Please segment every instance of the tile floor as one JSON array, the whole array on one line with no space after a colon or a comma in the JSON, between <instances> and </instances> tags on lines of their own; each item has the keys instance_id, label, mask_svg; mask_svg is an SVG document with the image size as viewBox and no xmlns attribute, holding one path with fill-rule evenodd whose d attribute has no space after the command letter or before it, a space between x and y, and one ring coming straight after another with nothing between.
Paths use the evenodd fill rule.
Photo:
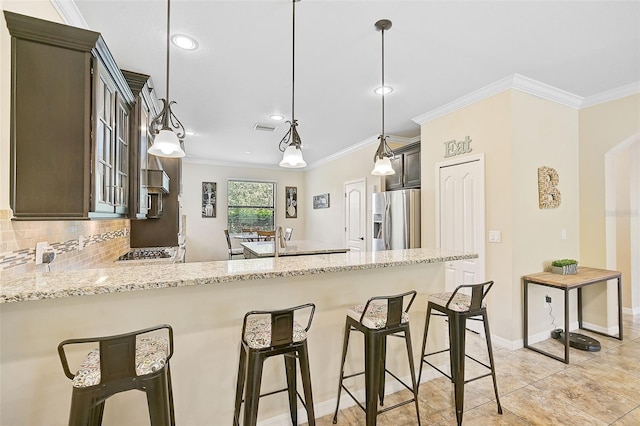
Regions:
<instances>
[{"instance_id":1,"label":"tile floor","mask_svg":"<svg viewBox=\"0 0 640 426\"><path fill-rule=\"evenodd\" d=\"M601 352L588 352L571 349L569 366L525 348L515 351L511 351L494 346L494 354L499 392L504 414L498 415L490 376L465 385L465 407L463 425L604 425L613 424L620 426L640 425L640 316L624 315L624 341L580 331L599 340L602 346ZM440 377L422 384L419 391L421 425L456 425L452 385L445 377ZM378 416L378 426L416 425L414 404L410 404ZM364 413L359 407L355 406L339 411L338 426L357 426L366 424ZM480 358L486 357L486 345L483 350L484 339L467 331L468 352ZM563 356L564 346L558 341L550 339L538 344L541 348ZM389 404L407 397L409 391L402 391L385 398ZM332 425L332 414L316 420L318 426ZM466 367L468 372L481 371L469 360Z\"/></svg>"}]
</instances>

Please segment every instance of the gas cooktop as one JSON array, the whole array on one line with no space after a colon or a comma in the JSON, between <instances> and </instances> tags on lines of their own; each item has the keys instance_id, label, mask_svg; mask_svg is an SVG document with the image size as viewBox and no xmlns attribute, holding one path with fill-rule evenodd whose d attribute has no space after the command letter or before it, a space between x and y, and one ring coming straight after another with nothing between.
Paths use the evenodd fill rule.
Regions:
<instances>
[{"instance_id":1,"label":"gas cooktop","mask_svg":"<svg viewBox=\"0 0 640 426\"><path fill-rule=\"evenodd\" d=\"M153 260L152 259L166 260L170 260L174 258L176 253L176 247L152 247L148 248L133 248L127 253L119 257L117 261Z\"/></svg>"}]
</instances>

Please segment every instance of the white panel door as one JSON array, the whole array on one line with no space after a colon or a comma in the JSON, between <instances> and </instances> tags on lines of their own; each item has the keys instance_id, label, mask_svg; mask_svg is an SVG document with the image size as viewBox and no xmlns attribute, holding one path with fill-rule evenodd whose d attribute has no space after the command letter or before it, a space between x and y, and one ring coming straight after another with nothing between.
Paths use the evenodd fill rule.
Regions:
<instances>
[{"instance_id":1,"label":"white panel door","mask_svg":"<svg viewBox=\"0 0 640 426\"><path fill-rule=\"evenodd\" d=\"M345 234L346 246L352 251L366 251L365 235L366 223L366 196L365 179L345 183Z\"/></svg>"},{"instance_id":2,"label":"white panel door","mask_svg":"<svg viewBox=\"0 0 640 426\"><path fill-rule=\"evenodd\" d=\"M458 285L485 282L485 239L484 184L484 164L482 157L471 162L442 164L438 165L439 182L438 211L439 247L446 249L464 252L474 252L480 256L476 259L472 259L445 263L445 291L453 291ZM469 328L475 329L475 322L470 322Z\"/></svg>"}]
</instances>

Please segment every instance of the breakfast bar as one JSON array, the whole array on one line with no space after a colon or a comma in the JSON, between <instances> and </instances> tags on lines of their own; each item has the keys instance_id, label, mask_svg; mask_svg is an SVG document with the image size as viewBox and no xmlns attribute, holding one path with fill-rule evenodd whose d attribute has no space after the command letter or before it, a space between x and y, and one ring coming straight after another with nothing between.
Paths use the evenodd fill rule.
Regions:
<instances>
[{"instance_id":1,"label":"breakfast bar","mask_svg":"<svg viewBox=\"0 0 640 426\"><path fill-rule=\"evenodd\" d=\"M230 424L233 417L233 396L243 315L250 310L283 308L311 302L318 307L308 337L312 384L317 417L327 414L334 410L345 311L375 295L389 295L416 289L418 295L410 315L415 347L419 347L429 294L444 290L444 262L473 258L478 256L432 249L410 249L379 252L357 252L164 265L160 267L148 264L66 272L32 273L0 279L0 343L3 347L0 372L3 378L0 399L0 424L63 425L67 421L71 395L71 384L64 374L56 350L58 344L65 339L109 335L166 323L174 328L174 354L171 365L177 424L195 425L212 424L213 413L217 424ZM103 425L144 424L148 419L144 393L129 393L124 397L112 397L106 405ZM283 425L288 417L287 399L274 396L260 403L260 417ZM267 364L264 373L265 393L284 383L283 365ZM408 375L405 358L391 356L399 348L389 345L389 364L402 376ZM354 370L362 367L361 351L355 350L346 363ZM82 359L87 349L69 354L71 362Z\"/></svg>"}]
</instances>

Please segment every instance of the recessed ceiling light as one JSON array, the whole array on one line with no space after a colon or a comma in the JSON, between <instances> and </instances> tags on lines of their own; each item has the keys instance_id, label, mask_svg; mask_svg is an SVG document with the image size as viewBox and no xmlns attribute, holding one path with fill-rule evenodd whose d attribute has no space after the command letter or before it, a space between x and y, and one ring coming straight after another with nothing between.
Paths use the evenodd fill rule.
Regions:
<instances>
[{"instance_id":1,"label":"recessed ceiling light","mask_svg":"<svg viewBox=\"0 0 640 426\"><path fill-rule=\"evenodd\" d=\"M389 86L380 86L374 90L374 93L379 95L386 94L384 95L391 93L393 90L393 88Z\"/></svg>"},{"instance_id":2,"label":"recessed ceiling light","mask_svg":"<svg viewBox=\"0 0 640 426\"><path fill-rule=\"evenodd\" d=\"M171 38L172 41L176 46L186 50L193 50L197 49L198 45L197 41L193 38L189 36L181 34L174 34Z\"/></svg>"},{"instance_id":3,"label":"recessed ceiling light","mask_svg":"<svg viewBox=\"0 0 640 426\"><path fill-rule=\"evenodd\" d=\"M244 154L250 155L251 153L251 151L245 151Z\"/></svg>"},{"instance_id":4,"label":"recessed ceiling light","mask_svg":"<svg viewBox=\"0 0 640 426\"><path fill-rule=\"evenodd\" d=\"M273 114L269 116L269 118L275 121L282 121L285 117L283 115L277 114Z\"/></svg>"}]
</instances>

